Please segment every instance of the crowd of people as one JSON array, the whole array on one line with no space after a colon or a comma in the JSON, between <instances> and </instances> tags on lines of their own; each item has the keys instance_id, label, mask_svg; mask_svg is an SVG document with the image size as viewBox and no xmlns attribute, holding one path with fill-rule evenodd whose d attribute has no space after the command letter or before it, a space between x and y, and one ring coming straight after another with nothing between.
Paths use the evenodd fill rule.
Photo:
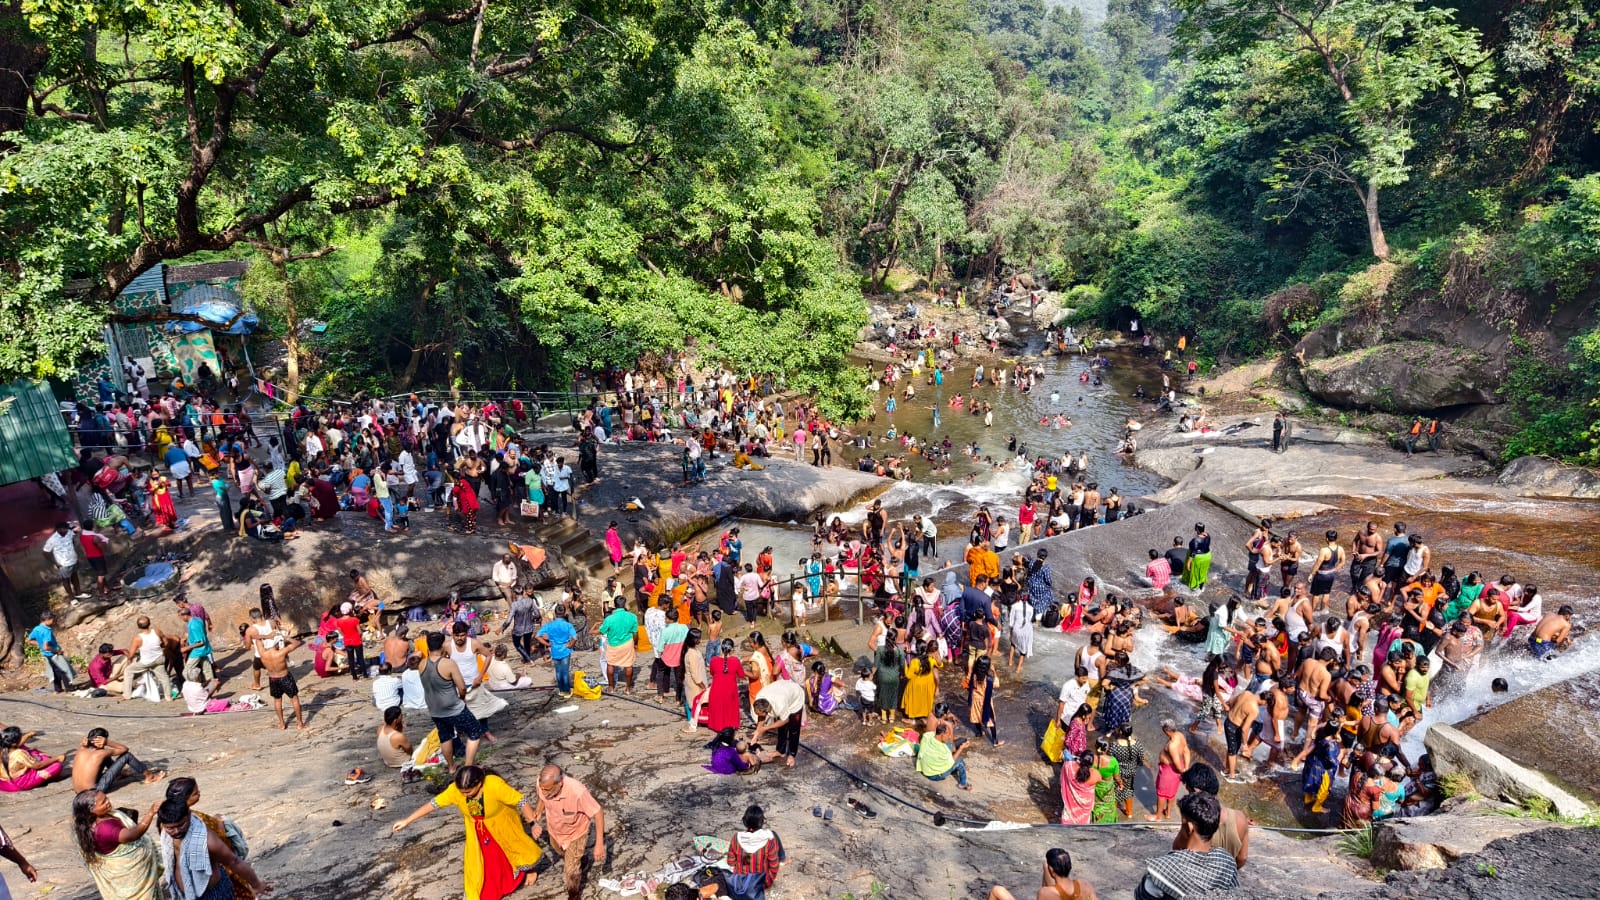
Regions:
<instances>
[{"instance_id":1,"label":"crowd of people","mask_svg":"<svg viewBox=\"0 0 1600 900\"><path fill-rule=\"evenodd\" d=\"M747 776L797 765L813 717L841 715L887 727L878 749L910 760L909 775L971 791L980 747L1035 740L1057 768L1061 823L1177 822L1171 853L1150 860L1133 896L1150 899L1237 888L1249 855L1249 817L1219 801L1220 785L1293 772L1307 813L1347 827L1434 810L1442 796L1427 757L1411 759L1401 746L1441 690L1473 668L1491 643L1517 641L1541 659L1571 643L1573 608L1545 609L1537 586L1457 572L1400 522L1386 539L1372 521L1351 537L1329 530L1312 550L1282 524L1263 519L1244 547L1248 566L1236 590L1211 568L1213 538L1203 522L1168 548L1138 549L1146 587L1132 594L1108 590L1092 575L1061 591L1040 538L1116 523L1141 511L1099 481L1086 452L1034 455L1012 436L1000 461L973 459L1030 473L1013 515L984 504L964 523L960 552L942 551L933 515L896 520L876 501L857 525L819 515L809 557L781 579L770 546L748 558L738 527L705 544L627 545L614 521L603 541L615 570L596 599L576 584L550 599L533 594L524 561L508 553L490 571L499 598L492 613L454 598L437 630L412 620L381 626L379 596L357 571L348 598L324 614L309 645L316 675L371 680L377 763L411 781L436 768L449 786L392 827L398 833L445 806L462 814L465 896L500 899L539 876L543 834L561 857L568 900L580 897L593 865L608 858L605 810L585 786L553 764L542 767L532 793L477 761L507 692L533 687L529 667L549 665L558 698L617 693L672 710L693 742L705 738L710 773ZM446 526L474 534L482 504L493 504L496 526L573 514L575 486L600 480L599 448L622 440L680 442L686 483L705 479L707 460L725 453L740 467L777 454L823 466L848 442L873 447L804 401L775 399L773 382L719 372L699 384L684 365L645 378L629 372L571 419L574 447L533 444L522 435L541 413L531 397L456 404L414 396L313 410L301 403L264 435L244 412L181 383L159 398L110 398L78 412L82 462L69 484L98 498L88 524L63 523L45 546L70 596L85 595L77 567L85 558L106 593L105 535L90 528L184 527L173 502L207 478L227 533L278 541L343 511L362 513L403 534L412 510L447 509ZM76 841L103 897L207 899L265 894L236 825L193 811L200 794L192 778L171 778L165 800L144 813L113 808L106 795L121 781L163 779L100 728L69 753L52 756L16 727L0 731L0 791L26 791L71 776ZM126 699L183 700L191 713L225 712L211 620L201 604L178 601L183 634L167 635L142 616L126 650L103 645L88 666L92 689ZM728 846L724 873L668 888L666 895L762 900L788 855L760 806L749 807ZM307 725L289 655L309 644L286 632L268 590L238 632L256 693L266 687L280 728ZM1023 679L1045 629L1076 636L1073 665L1044 735L1001 735L1002 681ZM763 625L837 605L855 584L870 607L867 652L844 674L798 629ZM938 386L953 375L954 354L930 347L885 367L875 388L911 401L919 381ZM1135 642L1161 633L1197 646L1196 674L1134 667ZM909 475L911 457L948 472L952 446L893 431L899 450L868 462L883 475ZM1038 897L1093 898L1096 891L1063 848L1045 854ZM42 654L52 690L70 690L77 678L47 615L27 638ZM1158 688L1196 704L1192 722L1165 715L1148 750L1134 716ZM1023 363L974 371L972 389L1034 391L1043 370ZM1155 807L1137 815L1135 786L1143 773L1154 783ZM1204 727L1215 728L1217 767L1200 761ZM991 422L992 403L967 400L950 407ZM576 653L593 653L593 679L576 677ZM0 852L31 874L27 861L0 835ZM139 470L133 452L159 460L161 469Z\"/></svg>"}]
</instances>

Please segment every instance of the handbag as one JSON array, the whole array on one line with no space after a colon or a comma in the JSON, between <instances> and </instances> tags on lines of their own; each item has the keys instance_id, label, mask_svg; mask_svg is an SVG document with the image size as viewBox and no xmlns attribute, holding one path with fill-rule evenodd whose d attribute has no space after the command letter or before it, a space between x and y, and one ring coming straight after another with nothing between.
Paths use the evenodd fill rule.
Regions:
<instances>
[{"instance_id":1,"label":"handbag","mask_svg":"<svg viewBox=\"0 0 1600 900\"><path fill-rule=\"evenodd\" d=\"M1059 604L1053 602L1047 609L1041 618L1041 627L1048 629L1053 629L1059 627L1062 620L1062 616Z\"/></svg>"},{"instance_id":2,"label":"handbag","mask_svg":"<svg viewBox=\"0 0 1600 900\"><path fill-rule=\"evenodd\" d=\"M1065 734L1058 719L1052 717L1041 743L1040 748L1045 757L1052 763L1059 763L1063 760Z\"/></svg>"},{"instance_id":3,"label":"handbag","mask_svg":"<svg viewBox=\"0 0 1600 900\"><path fill-rule=\"evenodd\" d=\"M540 504L530 500L521 500L519 510L522 517L539 517L541 510Z\"/></svg>"}]
</instances>

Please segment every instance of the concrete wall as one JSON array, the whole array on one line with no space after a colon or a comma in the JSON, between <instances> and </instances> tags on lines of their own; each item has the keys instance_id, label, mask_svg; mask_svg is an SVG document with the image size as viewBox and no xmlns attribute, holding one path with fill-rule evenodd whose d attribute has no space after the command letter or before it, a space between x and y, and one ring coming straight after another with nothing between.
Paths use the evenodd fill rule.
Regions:
<instances>
[{"instance_id":1,"label":"concrete wall","mask_svg":"<svg viewBox=\"0 0 1600 900\"><path fill-rule=\"evenodd\" d=\"M1457 729L1447 725L1432 725L1424 737L1424 743L1439 774L1463 773L1470 778L1479 793L1515 803L1534 797L1544 798L1551 803L1556 813L1565 817L1579 818L1590 814L1592 810L1584 801L1559 787L1541 773L1522 766Z\"/></svg>"}]
</instances>

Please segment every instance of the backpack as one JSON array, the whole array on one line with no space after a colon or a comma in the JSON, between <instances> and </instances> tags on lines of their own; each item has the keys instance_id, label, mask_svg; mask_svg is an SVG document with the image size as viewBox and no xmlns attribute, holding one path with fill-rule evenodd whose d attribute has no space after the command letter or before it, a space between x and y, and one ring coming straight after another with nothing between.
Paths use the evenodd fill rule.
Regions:
<instances>
[{"instance_id":1,"label":"backpack","mask_svg":"<svg viewBox=\"0 0 1600 900\"><path fill-rule=\"evenodd\" d=\"M1046 629L1052 629L1057 628L1061 625L1062 617L1059 603L1051 603L1041 618L1040 625Z\"/></svg>"}]
</instances>

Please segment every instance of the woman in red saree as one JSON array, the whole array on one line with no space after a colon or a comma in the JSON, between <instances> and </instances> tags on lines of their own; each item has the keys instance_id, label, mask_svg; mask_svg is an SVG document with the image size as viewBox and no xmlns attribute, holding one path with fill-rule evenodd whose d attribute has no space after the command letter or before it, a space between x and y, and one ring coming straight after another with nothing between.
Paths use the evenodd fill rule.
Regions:
<instances>
[{"instance_id":1,"label":"woman in red saree","mask_svg":"<svg viewBox=\"0 0 1600 900\"><path fill-rule=\"evenodd\" d=\"M170 493L170 483L166 477L158 475L153 477L150 482L151 502L151 511L156 524L170 531L176 528L178 518L173 500Z\"/></svg>"},{"instance_id":2,"label":"woman in red saree","mask_svg":"<svg viewBox=\"0 0 1600 900\"><path fill-rule=\"evenodd\" d=\"M1076 632L1082 628L1084 612L1098 597L1098 590L1095 579L1090 575L1081 583L1075 599L1071 604L1071 608L1063 617L1061 628L1063 632Z\"/></svg>"},{"instance_id":3,"label":"woman in red saree","mask_svg":"<svg viewBox=\"0 0 1600 900\"><path fill-rule=\"evenodd\" d=\"M476 490L467 478L463 478L458 481L454 495L464 521L459 531L465 534L475 534L478 514L481 502Z\"/></svg>"},{"instance_id":4,"label":"woman in red saree","mask_svg":"<svg viewBox=\"0 0 1600 900\"><path fill-rule=\"evenodd\" d=\"M707 707L708 725L713 732L719 732L727 728L737 729L741 723L741 707L738 688L740 680L747 677L741 661L734 655L735 642L730 638L723 638L708 666L710 678L710 694Z\"/></svg>"}]
</instances>

